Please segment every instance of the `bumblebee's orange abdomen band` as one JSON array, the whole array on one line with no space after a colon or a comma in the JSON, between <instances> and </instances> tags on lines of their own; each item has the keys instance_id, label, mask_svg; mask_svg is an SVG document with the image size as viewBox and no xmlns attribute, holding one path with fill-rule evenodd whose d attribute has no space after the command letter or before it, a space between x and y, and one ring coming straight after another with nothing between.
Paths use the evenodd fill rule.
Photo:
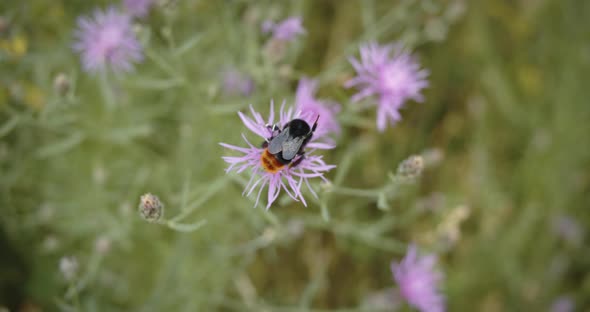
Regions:
<instances>
[{"instance_id":1,"label":"bumblebee's orange abdomen band","mask_svg":"<svg viewBox=\"0 0 590 312\"><path fill-rule=\"evenodd\" d=\"M281 168L285 166L273 155L267 150L269 149L265 149L261 156L261 163L264 170L270 173L276 173L281 170Z\"/></svg>"}]
</instances>

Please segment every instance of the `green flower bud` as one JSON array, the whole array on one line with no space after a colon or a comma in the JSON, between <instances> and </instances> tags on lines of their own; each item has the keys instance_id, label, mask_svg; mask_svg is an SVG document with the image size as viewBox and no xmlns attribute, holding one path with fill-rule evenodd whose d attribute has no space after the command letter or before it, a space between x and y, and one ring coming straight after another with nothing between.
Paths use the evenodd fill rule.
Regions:
<instances>
[{"instance_id":1,"label":"green flower bud","mask_svg":"<svg viewBox=\"0 0 590 312\"><path fill-rule=\"evenodd\" d=\"M142 218L149 222L157 222L163 216L164 210L164 206L157 196L150 193L140 196L139 212Z\"/></svg>"},{"instance_id":2,"label":"green flower bud","mask_svg":"<svg viewBox=\"0 0 590 312\"><path fill-rule=\"evenodd\" d=\"M424 167L424 160L422 156L416 155L412 155L405 160L398 166L397 173L400 177L408 179L414 179L419 177Z\"/></svg>"}]
</instances>

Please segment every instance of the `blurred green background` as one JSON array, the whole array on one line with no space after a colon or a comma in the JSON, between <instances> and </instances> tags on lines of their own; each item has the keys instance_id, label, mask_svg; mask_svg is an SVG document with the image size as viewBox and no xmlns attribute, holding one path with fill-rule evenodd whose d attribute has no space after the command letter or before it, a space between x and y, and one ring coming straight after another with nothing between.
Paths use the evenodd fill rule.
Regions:
<instances>
[{"instance_id":1,"label":"blurred green background","mask_svg":"<svg viewBox=\"0 0 590 312\"><path fill-rule=\"evenodd\" d=\"M377 298L387 298L395 286L388 265L402 257L410 241L439 256L449 311L549 311L553 301L565 295L576 304L575 312L590 309L590 251L587 245L590 195L590 1L577 0L463 1L459 0L337 1L158 1L147 18L137 21L136 30L145 48L145 59L132 74L113 76L106 82L81 70L78 56L71 50L76 18L117 1L1 1L0 7L0 304L16 311L377 311ZM339 166L327 175L333 186L314 184L321 193L305 207L283 195L268 213L241 194L246 176L225 175L221 156L228 153L217 142L241 145L240 132L246 132L235 113L252 103L258 111L267 111L270 99L292 103L297 80L304 75L320 79L320 97L339 101L345 109L341 120L344 128L336 149L325 153L328 161ZM422 65L431 71L424 104L407 103L400 123L381 134L375 130L373 110L358 112L341 84L354 74L346 58L357 54L359 44L370 40L384 43L401 40L415 52ZM283 59L275 63L266 58L260 23L269 16L278 19L301 14L307 34L290 45ZM398 163L412 154L423 154L427 165L419 181L387 194L387 206L376 198L355 196L355 189L388 188L387 172L395 172ZM223 95L219 73L229 66L253 76L257 90L249 97ZM142 220L137 212L140 194L156 193L166 206L165 219L176 221L153 225ZM62 257L75 257L79 266L70 281L58 269ZM60 74L71 84L66 92L53 85ZM116 103L107 104L109 91Z\"/></svg>"}]
</instances>

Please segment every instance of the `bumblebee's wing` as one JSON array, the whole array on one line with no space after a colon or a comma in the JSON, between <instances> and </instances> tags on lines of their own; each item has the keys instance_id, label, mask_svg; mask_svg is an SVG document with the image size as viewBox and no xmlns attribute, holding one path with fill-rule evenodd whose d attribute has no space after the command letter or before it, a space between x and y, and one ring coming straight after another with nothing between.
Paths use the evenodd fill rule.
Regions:
<instances>
[{"instance_id":1,"label":"bumblebee's wing","mask_svg":"<svg viewBox=\"0 0 590 312\"><path fill-rule=\"evenodd\" d=\"M298 136L300 137L292 138L290 139L285 141L282 145L282 155L283 159L288 160L292 160L296 155L300 149L301 145L302 145L305 138L304 136Z\"/></svg>"},{"instance_id":2,"label":"bumblebee's wing","mask_svg":"<svg viewBox=\"0 0 590 312\"><path fill-rule=\"evenodd\" d=\"M282 151L283 149L283 143L288 139L289 135L289 128L286 128L280 133L275 137L271 139L268 145L268 151L272 154L276 154Z\"/></svg>"}]
</instances>

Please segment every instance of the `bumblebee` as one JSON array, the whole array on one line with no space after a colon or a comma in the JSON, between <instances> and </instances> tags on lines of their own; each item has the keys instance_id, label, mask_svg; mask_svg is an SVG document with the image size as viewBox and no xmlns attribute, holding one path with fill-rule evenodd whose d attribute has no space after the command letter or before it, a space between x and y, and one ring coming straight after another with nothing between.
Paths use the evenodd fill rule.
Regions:
<instances>
[{"instance_id":1,"label":"bumblebee","mask_svg":"<svg viewBox=\"0 0 590 312\"><path fill-rule=\"evenodd\" d=\"M285 166L294 167L300 164L303 160L305 156L304 148L311 139L316 128L319 118L319 114L311 128L306 121L299 119L294 119L285 124L281 130L278 125L266 125L272 134L262 145L264 151L261 156L261 163L266 172L276 173Z\"/></svg>"}]
</instances>

